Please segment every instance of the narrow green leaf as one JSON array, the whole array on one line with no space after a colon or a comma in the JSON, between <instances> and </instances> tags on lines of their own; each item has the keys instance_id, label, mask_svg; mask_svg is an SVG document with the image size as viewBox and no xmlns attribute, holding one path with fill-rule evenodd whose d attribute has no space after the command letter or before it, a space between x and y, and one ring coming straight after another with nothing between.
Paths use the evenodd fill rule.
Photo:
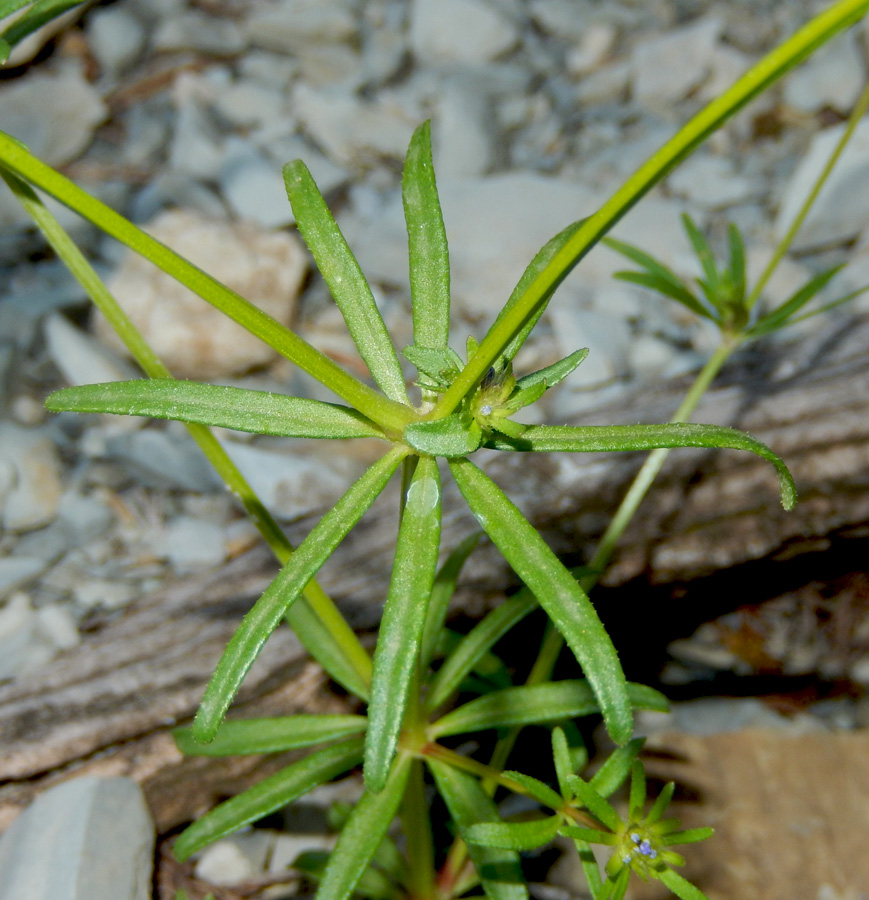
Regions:
<instances>
[{"instance_id":1,"label":"narrow green leaf","mask_svg":"<svg viewBox=\"0 0 869 900\"><path fill-rule=\"evenodd\" d=\"M736 429L723 426L689 423L664 424L621 426L529 426L518 440L495 436L487 440L485 446L500 450L574 452L649 450L660 447L698 447L746 450L760 456L773 464L778 474L783 508L790 510L796 501L796 486L790 473L783 461L763 443Z\"/></svg>"},{"instance_id":2,"label":"narrow green leaf","mask_svg":"<svg viewBox=\"0 0 869 900\"><path fill-rule=\"evenodd\" d=\"M645 272L624 271L616 272L614 278L635 283L659 292L675 300L697 314L710 319L710 312L676 274L665 265L635 246L608 236L602 240L605 245L627 257L645 270Z\"/></svg>"},{"instance_id":3,"label":"narrow green leaf","mask_svg":"<svg viewBox=\"0 0 869 900\"><path fill-rule=\"evenodd\" d=\"M427 376L435 386L444 387L449 385L460 372L463 362L457 353L449 347L438 349L418 346L414 344L406 347L402 350L402 355L418 369L422 376Z\"/></svg>"},{"instance_id":4,"label":"narrow green leaf","mask_svg":"<svg viewBox=\"0 0 869 900\"><path fill-rule=\"evenodd\" d=\"M428 608L420 656L420 670L425 671L432 661L448 610L449 603L454 593L459 576L466 561L479 542L483 532L478 531L471 534L458 544L441 567L435 577Z\"/></svg>"},{"instance_id":5,"label":"narrow green leaf","mask_svg":"<svg viewBox=\"0 0 869 900\"><path fill-rule=\"evenodd\" d=\"M474 420L467 420L459 414L453 414L438 420L412 423L404 429L404 440L418 453L449 458L463 457L479 448L482 440L482 430Z\"/></svg>"},{"instance_id":6,"label":"narrow green leaf","mask_svg":"<svg viewBox=\"0 0 869 900\"><path fill-rule=\"evenodd\" d=\"M184 861L197 851L224 836L285 806L318 785L330 780L358 765L362 757L363 742L360 737L352 740L321 749L266 778L251 788L221 804L194 823L180 835L173 848L174 855L180 861Z\"/></svg>"},{"instance_id":7,"label":"narrow green leaf","mask_svg":"<svg viewBox=\"0 0 869 900\"><path fill-rule=\"evenodd\" d=\"M417 670L428 605L434 580L440 543L441 503L440 480L436 460L421 456L407 492L398 536L390 586L379 631L374 659L365 752L364 776L367 788L376 792L384 787L396 749L412 679Z\"/></svg>"},{"instance_id":8,"label":"narrow green leaf","mask_svg":"<svg viewBox=\"0 0 869 900\"><path fill-rule=\"evenodd\" d=\"M286 717L223 721L211 743L201 744L194 740L191 727L174 728L172 734L177 746L185 755L204 756L222 756L269 753L295 749L335 740L364 732L368 723L366 717L354 715L314 715L300 714Z\"/></svg>"},{"instance_id":9,"label":"narrow green leaf","mask_svg":"<svg viewBox=\"0 0 869 900\"><path fill-rule=\"evenodd\" d=\"M710 827L698 827L700 828L688 829L681 831L675 831L661 837L660 842L666 846L684 844L702 841L711 837L714 833L714 829Z\"/></svg>"},{"instance_id":10,"label":"narrow green leaf","mask_svg":"<svg viewBox=\"0 0 869 900\"><path fill-rule=\"evenodd\" d=\"M11 48L44 25L76 6L80 5L84 0L37 0L28 11L9 26L3 34L3 40ZM0 10L0 18L26 4L14 2L7 5L8 10Z\"/></svg>"},{"instance_id":11,"label":"narrow green leaf","mask_svg":"<svg viewBox=\"0 0 869 900\"><path fill-rule=\"evenodd\" d=\"M600 705L609 734L617 744L624 744L631 736L632 716L626 681L614 647L587 595L523 515L492 480L469 461L450 460L450 467L459 488L475 516L514 570L534 594L579 661Z\"/></svg>"},{"instance_id":12,"label":"narrow green leaf","mask_svg":"<svg viewBox=\"0 0 869 900\"><path fill-rule=\"evenodd\" d=\"M574 774L570 751L564 730L557 725L552 731L551 738L553 759L560 791L563 797L572 796L567 779L570 775Z\"/></svg>"},{"instance_id":13,"label":"narrow green leaf","mask_svg":"<svg viewBox=\"0 0 869 900\"><path fill-rule=\"evenodd\" d=\"M591 894L592 898L598 897L602 882L599 866L589 843L576 835L572 836L580 860L580 864Z\"/></svg>"},{"instance_id":14,"label":"narrow green leaf","mask_svg":"<svg viewBox=\"0 0 869 900\"><path fill-rule=\"evenodd\" d=\"M707 900L706 895L677 872L671 868L666 868L656 876L660 881L682 900Z\"/></svg>"},{"instance_id":15,"label":"narrow green leaf","mask_svg":"<svg viewBox=\"0 0 869 900\"><path fill-rule=\"evenodd\" d=\"M402 756L396 762L383 789L378 794L366 790L350 815L340 834L316 893L316 900L345 900L350 896L378 849L397 812L403 796L412 760L410 756Z\"/></svg>"},{"instance_id":16,"label":"narrow green leaf","mask_svg":"<svg viewBox=\"0 0 869 900\"><path fill-rule=\"evenodd\" d=\"M779 329L785 326L791 318L804 306L814 298L846 264L842 264L823 271L812 278L801 288L796 291L790 298L768 314L761 317L747 333L751 337L758 337Z\"/></svg>"},{"instance_id":17,"label":"narrow green leaf","mask_svg":"<svg viewBox=\"0 0 869 900\"><path fill-rule=\"evenodd\" d=\"M355 894L368 900L401 900L405 893L382 872L371 864L362 874L356 886ZM321 880L329 862L330 853L326 851L305 851L292 862L291 868L304 874L314 881Z\"/></svg>"},{"instance_id":18,"label":"narrow green leaf","mask_svg":"<svg viewBox=\"0 0 869 900\"><path fill-rule=\"evenodd\" d=\"M699 260L705 275L705 279L698 279L708 301L719 310L722 306L721 285L720 276L714 255L705 237L693 221L687 214L683 213L681 217L684 228L688 235L691 244Z\"/></svg>"},{"instance_id":19,"label":"narrow green leaf","mask_svg":"<svg viewBox=\"0 0 869 900\"><path fill-rule=\"evenodd\" d=\"M471 826L489 822L500 823L501 819L493 800L483 789L478 779L471 775L431 759L426 759L427 763L435 779L438 791L444 799L451 817L464 840ZM489 900L527 900L528 894L517 851L499 849L468 843L468 851L481 880L483 888Z\"/></svg>"},{"instance_id":20,"label":"narrow green leaf","mask_svg":"<svg viewBox=\"0 0 869 900\"><path fill-rule=\"evenodd\" d=\"M642 764L639 760L635 760L632 764L631 769L631 775L629 799L629 814L631 819L636 821L642 817L646 799L646 783L645 772Z\"/></svg>"},{"instance_id":21,"label":"narrow green leaf","mask_svg":"<svg viewBox=\"0 0 869 900\"><path fill-rule=\"evenodd\" d=\"M362 414L344 406L268 392L170 379L150 379L78 386L55 391L45 401L46 408L53 411L68 411L143 416L203 424L259 434L313 438L330 438L383 437L383 432Z\"/></svg>"},{"instance_id":22,"label":"narrow green leaf","mask_svg":"<svg viewBox=\"0 0 869 900\"><path fill-rule=\"evenodd\" d=\"M587 808L596 819L612 832L619 832L623 823L614 809L593 787L578 776L571 776L570 782L578 800Z\"/></svg>"},{"instance_id":23,"label":"narrow green leaf","mask_svg":"<svg viewBox=\"0 0 869 900\"><path fill-rule=\"evenodd\" d=\"M567 680L534 685L521 685L507 688L478 697L453 710L430 726L430 734L435 738L490 728L568 720L602 712L600 705L588 681L583 680ZM664 711L668 708L666 700L660 693L646 686L631 683L626 685L626 701L637 708Z\"/></svg>"},{"instance_id":24,"label":"narrow green leaf","mask_svg":"<svg viewBox=\"0 0 869 900\"><path fill-rule=\"evenodd\" d=\"M583 219L569 225L551 239L541 248L527 267L503 308L490 329L489 334L493 330L526 292L530 286L548 266L574 235L586 219ZM498 359L509 361L513 359L539 320L546 308L555 288L549 291L533 314L514 335Z\"/></svg>"},{"instance_id":25,"label":"narrow green leaf","mask_svg":"<svg viewBox=\"0 0 869 900\"><path fill-rule=\"evenodd\" d=\"M430 122L426 121L416 129L410 143L404 166L402 185L402 195L408 235L414 342L418 347L433 348L446 348L449 336L450 318L450 269L447 239L438 196L432 160Z\"/></svg>"},{"instance_id":26,"label":"narrow green leaf","mask_svg":"<svg viewBox=\"0 0 869 900\"><path fill-rule=\"evenodd\" d=\"M514 823L481 823L470 827L465 834L465 839L468 843L506 850L527 851L543 846L553 840L558 832L562 817L556 815L545 819Z\"/></svg>"},{"instance_id":27,"label":"narrow green leaf","mask_svg":"<svg viewBox=\"0 0 869 900\"><path fill-rule=\"evenodd\" d=\"M675 789L675 782L669 782L661 791L653 804L652 808L646 818L646 822L650 823L654 823L660 820L664 812L669 804Z\"/></svg>"},{"instance_id":28,"label":"narrow green leaf","mask_svg":"<svg viewBox=\"0 0 869 900\"><path fill-rule=\"evenodd\" d=\"M617 748L610 755L590 780L590 783L601 796L608 797L614 793L625 781L631 771L632 765L643 746L644 738L638 738L630 741L623 747Z\"/></svg>"},{"instance_id":29,"label":"narrow green leaf","mask_svg":"<svg viewBox=\"0 0 869 900\"><path fill-rule=\"evenodd\" d=\"M741 307L745 308L746 280L746 268L744 244L739 229L732 223L728 226L729 262L729 277L731 285L732 301Z\"/></svg>"},{"instance_id":30,"label":"narrow green leaf","mask_svg":"<svg viewBox=\"0 0 869 900\"><path fill-rule=\"evenodd\" d=\"M590 843L597 843L609 846L615 845L620 840L619 836L610 832L604 832L593 828L573 825L565 825L560 828L560 833L575 840L581 840Z\"/></svg>"},{"instance_id":31,"label":"narrow green leaf","mask_svg":"<svg viewBox=\"0 0 869 900\"><path fill-rule=\"evenodd\" d=\"M582 348L553 364L521 378L517 380L516 388L521 391L541 382L545 382L547 388L554 387L573 372L584 360L589 352L588 348Z\"/></svg>"},{"instance_id":32,"label":"narrow green leaf","mask_svg":"<svg viewBox=\"0 0 869 900\"><path fill-rule=\"evenodd\" d=\"M284 183L300 231L344 318L354 342L375 381L388 398L406 404L407 398L402 371L394 348L370 287L307 168L302 161L297 160L283 166Z\"/></svg>"},{"instance_id":33,"label":"narrow green leaf","mask_svg":"<svg viewBox=\"0 0 869 900\"><path fill-rule=\"evenodd\" d=\"M558 811L563 805L563 798L553 789L538 779L521 772L506 770L503 775L522 787L535 799L543 805Z\"/></svg>"},{"instance_id":34,"label":"narrow green leaf","mask_svg":"<svg viewBox=\"0 0 869 900\"><path fill-rule=\"evenodd\" d=\"M194 737L202 744L212 740L247 671L253 663L266 640L303 589L384 488L406 453L396 446L369 469L320 520L243 620L227 646L208 685L193 726Z\"/></svg>"},{"instance_id":35,"label":"narrow green leaf","mask_svg":"<svg viewBox=\"0 0 869 900\"><path fill-rule=\"evenodd\" d=\"M525 590L518 593L491 611L465 635L443 663L431 682L425 707L431 712L445 702L474 668L480 659L516 624L538 606L537 601L529 591Z\"/></svg>"},{"instance_id":36,"label":"narrow green leaf","mask_svg":"<svg viewBox=\"0 0 869 900\"><path fill-rule=\"evenodd\" d=\"M622 900L625 896L629 883L631 870L629 866L624 866L613 879L609 879L602 885L602 889L599 895L599 900Z\"/></svg>"}]
</instances>

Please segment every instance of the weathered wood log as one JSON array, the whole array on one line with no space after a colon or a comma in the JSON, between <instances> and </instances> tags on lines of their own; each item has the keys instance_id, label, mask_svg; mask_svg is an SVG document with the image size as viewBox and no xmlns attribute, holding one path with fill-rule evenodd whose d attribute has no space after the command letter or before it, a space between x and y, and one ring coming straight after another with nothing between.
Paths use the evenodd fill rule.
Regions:
<instances>
[{"instance_id":1,"label":"weathered wood log","mask_svg":"<svg viewBox=\"0 0 869 900\"><path fill-rule=\"evenodd\" d=\"M708 396L694 420L743 427L783 456L794 472L802 497L794 512L784 513L778 505L776 479L771 466L747 453L674 451L646 504L624 538L604 584L612 586L639 579L649 584L696 579L720 569L810 549L844 534L864 533L869 511L869 317L834 325L796 344L741 358ZM86 771L129 773L143 782L161 829L173 828L237 789L254 772L272 771L286 759L182 759L167 732L173 723L192 717L209 675L235 626L277 568L261 548L210 575L185 580L138 602L37 673L0 689L0 829L45 785ZM483 463L558 551L579 559L592 547L642 459L640 454L502 454ZM361 630L374 626L385 591L394 548L395 505L388 496L379 502L340 549L337 563L326 566L321 580ZM240 697L239 715L271 715L299 710L326 711L342 707L289 630L281 628L268 642ZM484 610L514 582L507 568L490 546L473 555L456 602L473 616ZM688 382L680 380L638 392L617 406L582 417L584 422L609 423L668 420ZM450 488L445 495L445 546L478 527ZM298 541L312 523L303 521L290 530Z\"/></svg>"}]
</instances>

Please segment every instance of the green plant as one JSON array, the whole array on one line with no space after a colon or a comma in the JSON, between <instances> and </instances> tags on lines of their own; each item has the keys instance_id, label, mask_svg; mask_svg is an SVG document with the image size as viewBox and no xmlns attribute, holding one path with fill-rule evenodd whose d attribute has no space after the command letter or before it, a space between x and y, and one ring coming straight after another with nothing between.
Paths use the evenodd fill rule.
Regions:
<instances>
[{"instance_id":1,"label":"green plant","mask_svg":"<svg viewBox=\"0 0 869 900\"><path fill-rule=\"evenodd\" d=\"M710 829L681 832L663 814L673 789L665 790L646 815L640 740L631 740L634 709L666 709L662 694L625 680L617 654L587 595L670 446L721 447L753 451L776 466L785 508L795 501L795 486L783 462L763 444L733 429L685 422L719 367L740 343L783 326L826 282L819 277L777 311L752 321L754 294L746 296L741 240L731 232L729 263L722 271L696 227L685 221L704 270L702 296L638 248L612 243L645 270L622 276L661 291L721 326L722 342L670 423L659 425L570 427L524 426L512 417L579 366L588 351L578 350L549 368L515 378L513 361L564 276L634 203L721 123L813 49L862 15L869 3L839 2L770 55L681 130L594 215L565 229L539 251L483 340L468 339L466 361L449 348L449 260L425 123L413 136L404 168L403 195L408 226L414 343L402 352L417 369L421 404L409 401L402 368L365 278L303 163L290 163L284 168L285 185L299 227L378 389L352 376L307 343L34 158L15 140L0 134L0 173L126 343L150 380L67 388L46 401L53 410L143 415L182 420L258 525L284 567L241 623L214 673L193 726L176 730L176 742L187 753L211 755L306 750L303 758L210 812L181 835L174 848L179 859L362 764L366 792L342 821L338 842L328 861L308 855L298 865L320 881L319 897L337 900L357 891L371 897L455 898L479 885L494 900L527 897L518 853L562 834L575 840L595 900L624 897L631 872L658 879L684 900L703 896L671 868L682 859L668 847L708 836ZM45 190L176 277L331 389L344 405L173 380L30 187ZM588 568L574 574L564 567L508 497L468 456L480 447L510 452L655 450L614 518ZM217 425L246 431L326 439L377 438L386 452L340 499L295 551L207 429ZM373 660L313 578L400 468L402 509L392 576ZM285 619L332 678L368 704L367 715L307 716L225 722L233 697L269 634ZM454 548L440 567L441 457L479 523L526 585L460 638L444 627L448 601L478 534ZM526 685L504 685L504 665L492 651L499 639L539 604L552 624ZM555 725L551 745L559 792L530 775L503 770L516 729L529 724ZM587 754L572 719L600 713L617 748L590 782L577 775ZM458 838L438 871L423 787L427 769L446 805ZM492 796L496 786L531 797L555 815L532 823L502 822ZM494 728L503 735L489 764L458 752L443 740ZM552 666L565 641L583 670L584 680L551 681ZM629 816L624 821L606 800L631 776ZM592 842L618 848L603 878L591 855ZM401 814L406 844L402 855L386 834L395 814ZM477 686L480 696L449 709L459 691Z\"/></svg>"},{"instance_id":2,"label":"green plant","mask_svg":"<svg viewBox=\"0 0 869 900\"><path fill-rule=\"evenodd\" d=\"M46 23L83 2L83 0L0 0L0 20L19 10L23 10L20 16L7 27L0 36L0 64L5 64L14 46Z\"/></svg>"}]
</instances>

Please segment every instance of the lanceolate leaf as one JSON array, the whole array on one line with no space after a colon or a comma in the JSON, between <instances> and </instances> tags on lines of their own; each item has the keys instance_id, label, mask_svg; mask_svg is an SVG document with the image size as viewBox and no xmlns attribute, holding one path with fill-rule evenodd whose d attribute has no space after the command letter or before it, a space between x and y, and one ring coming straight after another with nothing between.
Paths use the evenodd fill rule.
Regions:
<instances>
[{"instance_id":1,"label":"lanceolate leaf","mask_svg":"<svg viewBox=\"0 0 869 900\"><path fill-rule=\"evenodd\" d=\"M411 680L417 668L428 606L436 569L440 538L441 492L437 463L432 457L420 457L407 493L398 538L391 582L378 635L374 658L366 742L364 774L367 788L376 792L383 788L395 753Z\"/></svg>"},{"instance_id":2,"label":"lanceolate leaf","mask_svg":"<svg viewBox=\"0 0 869 900\"><path fill-rule=\"evenodd\" d=\"M390 399L400 402L407 402L403 375L395 350L375 301L370 287L307 168L302 161L297 160L284 166L283 170L285 186L299 229L344 318L355 344L375 381Z\"/></svg>"},{"instance_id":3,"label":"lanceolate leaf","mask_svg":"<svg viewBox=\"0 0 869 900\"><path fill-rule=\"evenodd\" d=\"M447 240L435 180L431 150L430 121L417 128L411 140L405 163L402 185L402 194L408 234L410 277L415 345L424 348L446 348L449 335L450 315L450 272Z\"/></svg>"},{"instance_id":4,"label":"lanceolate leaf","mask_svg":"<svg viewBox=\"0 0 869 900\"><path fill-rule=\"evenodd\" d=\"M180 750L187 755L220 756L268 753L300 748L320 743L324 743L364 732L367 725L367 718L355 715L311 715L302 714L283 717L224 721L210 744L202 744L195 741L189 726L172 730L173 737Z\"/></svg>"},{"instance_id":5,"label":"lanceolate leaf","mask_svg":"<svg viewBox=\"0 0 869 900\"><path fill-rule=\"evenodd\" d=\"M556 815L545 819L516 823L483 823L472 826L466 833L465 838L470 844L477 844L489 847L511 850L524 851L535 849L548 843L557 835L562 818Z\"/></svg>"},{"instance_id":6,"label":"lanceolate leaf","mask_svg":"<svg viewBox=\"0 0 869 900\"><path fill-rule=\"evenodd\" d=\"M608 797L616 791L624 782L631 771L632 765L643 746L644 739L633 739L626 745L615 750L605 761L590 780L590 784L602 797Z\"/></svg>"},{"instance_id":7,"label":"lanceolate leaf","mask_svg":"<svg viewBox=\"0 0 869 900\"><path fill-rule=\"evenodd\" d=\"M428 710L434 710L449 698L486 652L518 622L538 606L537 601L529 591L524 590L506 601L486 615L461 641L446 659L432 680L426 702Z\"/></svg>"},{"instance_id":8,"label":"lanceolate leaf","mask_svg":"<svg viewBox=\"0 0 869 900\"><path fill-rule=\"evenodd\" d=\"M608 731L616 743L623 744L631 737L632 716L626 681L614 647L587 595L523 515L488 476L467 460L450 461L451 470L460 490L482 528L486 531L514 570L534 594L579 661L600 705Z\"/></svg>"},{"instance_id":9,"label":"lanceolate leaf","mask_svg":"<svg viewBox=\"0 0 869 900\"><path fill-rule=\"evenodd\" d=\"M295 599L384 488L406 452L395 447L369 469L320 520L244 619L230 641L210 681L193 725L193 734L198 741L205 743L212 740L245 675L267 639Z\"/></svg>"},{"instance_id":10,"label":"lanceolate leaf","mask_svg":"<svg viewBox=\"0 0 869 900\"><path fill-rule=\"evenodd\" d=\"M519 379L516 386L518 390L524 390L539 382L545 382L547 388L553 387L573 372L587 356L589 352L588 348L582 348L553 364Z\"/></svg>"},{"instance_id":11,"label":"lanceolate leaf","mask_svg":"<svg viewBox=\"0 0 869 900\"><path fill-rule=\"evenodd\" d=\"M352 812L341 832L317 891L316 900L346 900L351 894L374 856L398 810L405 789L412 759L407 756L398 759L390 774L387 783L379 793L365 792Z\"/></svg>"},{"instance_id":12,"label":"lanceolate leaf","mask_svg":"<svg viewBox=\"0 0 869 900\"><path fill-rule=\"evenodd\" d=\"M755 453L773 464L779 476L782 504L785 509L791 509L796 501L796 486L790 473L783 461L765 445L741 431L723 426L688 423L623 426L529 426L517 440L494 435L485 445L501 450L590 452L595 451L626 451L647 450L662 447L697 447L739 449Z\"/></svg>"},{"instance_id":13,"label":"lanceolate leaf","mask_svg":"<svg viewBox=\"0 0 869 900\"><path fill-rule=\"evenodd\" d=\"M427 763L435 779L438 790L446 803L449 814L464 837L471 826L481 823L501 821L494 803L482 787L478 779L443 763L427 758ZM486 895L492 900L527 900L528 892L521 869L518 853L512 850L491 848L469 843L468 851L479 876Z\"/></svg>"},{"instance_id":14,"label":"lanceolate leaf","mask_svg":"<svg viewBox=\"0 0 869 900\"><path fill-rule=\"evenodd\" d=\"M588 682L584 680L568 680L535 685L523 685L507 688L481 696L455 709L430 726L430 733L435 738L489 728L557 721L576 718L601 712L600 704ZM629 683L626 692L630 705L639 708L666 711L668 707L666 697L648 686Z\"/></svg>"},{"instance_id":15,"label":"lanceolate leaf","mask_svg":"<svg viewBox=\"0 0 869 900\"><path fill-rule=\"evenodd\" d=\"M666 868L656 877L678 897L682 900L707 900L706 895L677 872L671 868Z\"/></svg>"},{"instance_id":16,"label":"lanceolate leaf","mask_svg":"<svg viewBox=\"0 0 869 900\"><path fill-rule=\"evenodd\" d=\"M804 306L813 299L844 266L844 264L823 271L812 278L801 288L796 291L790 298L768 314L760 318L748 332L749 337L758 337L774 331L786 325L791 318Z\"/></svg>"},{"instance_id":17,"label":"lanceolate leaf","mask_svg":"<svg viewBox=\"0 0 869 900\"><path fill-rule=\"evenodd\" d=\"M383 437L383 432L363 415L348 407L274 393L170 379L151 379L79 386L56 391L46 399L46 408L55 411L91 412L154 417L228 428L251 433L311 438Z\"/></svg>"},{"instance_id":18,"label":"lanceolate leaf","mask_svg":"<svg viewBox=\"0 0 869 900\"><path fill-rule=\"evenodd\" d=\"M248 790L221 804L184 831L173 846L176 859L183 861L199 849L228 834L281 808L318 785L330 780L356 766L361 760L363 743L361 737L321 749L267 778Z\"/></svg>"}]
</instances>

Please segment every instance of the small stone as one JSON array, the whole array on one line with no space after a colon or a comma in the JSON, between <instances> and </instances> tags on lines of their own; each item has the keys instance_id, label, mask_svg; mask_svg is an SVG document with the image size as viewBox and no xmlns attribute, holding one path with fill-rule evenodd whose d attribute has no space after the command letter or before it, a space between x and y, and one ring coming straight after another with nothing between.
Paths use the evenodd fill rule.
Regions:
<instances>
[{"instance_id":1,"label":"small stone","mask_svg":"<svg viewBox=\"0 0 869 900\"><path fill-rule=\"evenodd\" d=\"M239 128L253 128L280 119L286 119L288 114L284 94L279 88L256 83L252 81L241 80L236 82L224 91L220 92L213 105L215 112L232 125Z\"/></svg>"},{"instance_id":2,"label":"small stone","mask_svg":"<svg viewBox=\"0 0 869 900\"><path fill-rule=\"evenodd\" d=\"M60 166L78 157L91 142L95 128L106 119L108 111L96 90L84 79L77 67L68 67L64 72L53 75L34 74L20 80L6 83L0 93L0 118L6 131L27 145L31 152L49 166Z\"/></svg>"},{"instance_id":3,"label":"small stone","mask_svg":"<svg viewBox=\"0 0 869 900\"><path fill-rule=\"evenodd\" d=\"M277 355L270 347L142 257L130 252L108 282L110 289L157 354L177 377L210 378L239 373L270 362ZM266 232L249 223L233 223L210 220L190 212L179 210L163 213L147 227L149 233L284 324L291 321L301 283L307 269L307 257L298 240L291 234ZM101 316L96 321L97 334L113 347L121 344Z\"/></svg>"},{"instance_id":4,"label":"small stone","mask_svg":"<svg viewBox=\"0 0 869 900\"><path fill-rule=\"evenodd\" d=\"M804 113L811 114L828 107L844 115L849 112L859 96L865 81L864 67L855 30L849 30L830 41L813 53L810 58L783 81L783 99L790 107Z\"/></svg>"},{"instance_id":5,"label":"small stone","mask_svg":"<svg viewBox=\"0 0 869 900\"><path fill-rule=\"evenodd\" d=\"M24 428L9 422L0 422L0 465L14 469L16 485L7 492L2 511L2 525L4 529L21 532L39 528L51 522L56 516L62 490L60 462L53 442L46 431L40 428Z\"/></svg>"},{"instance_id":6,"label":"small stone","mask_svg":"<svg viewBox=\"0 0 869 900\"><path fill-rule=\"evenodd\" d=\"M673 192L684 197L699 206L708 209L716 210L747 202L758 197L762 192L762 186L735 172L731 161L720 157L707 155L689 158L676 169L668 179L668 183Z\"/></svg>"},{"instance_id":7,"label":"small stone","mask_svg":"<svg viewBox=\"0 0 869 900\"><path fill-rule=\"evenodd\" d=\"M92 336L73 325L67 318L55 312L45 319L44 332L50 356L68 384L74 386L112 382L135 378L139 372Z\"/></svg>"},{"instance_id":8,"label":"small stone","mask_svg":"<svg viewBox=\"0 0 869 900\"><path fill-rule=\"evenodd\" d=\"M102 502L93 497L83 496L70 490L62 496L58 511L58 522L66 531L73 546L77 546L91 542L105 533L116 519L112 510Z\"/></svg>"},{"instance_id":9,"label":"small stone","mask_svg":"<svg viewBox=\"0 0 869 900\"><path fill-rule=\"evenodd\" d=\"M48 566L44 559L33 556L0 556L0 599L15 590L23 587L43 573Z\"/></svg>"},{"instance_id":10,"label":"small stone","mask_svg":"<svg viewBox=\"0 0 869 900\"><path fill-rule=\"evenodd\" d=\"M234 22L228 19L223 19L195 10L188 10L163 20L155 31L152 38L152 48L159 52L173 52L189 50L217 56L234 56L243 52L246 46L244 35Z\"/></svg>"},{"instance_id":11,"label":"small stone","mask_svg":"<svg viewBox=\"0 0 869 900\"><path fill-rule=\"evenodd\" d=\"M339 0L278 0L270 3L259 3L252 7L246 23L246 34L251 43L262 48L283 53L290 53L304 49L310 45L351 42L357 33L357 22L350 4Z\"/></svg>"},{"instance_id":12,"label":"small stone","mask_svg":"<svg viewBox=\"0 0 869 900\"><path fill-rule=\"evenodd\" d=\"M37 609L37 632L44 640L59 650L66 650L79 644L80 638L74 614L69 607L55 604Z\"/></svg>"},{"instance_id":13,"label":"small stone","mask_svg":"<svg viewBox=\"0 0 869 900\"><path fill-rule=\"evenodd\" d=\"M225 839L216 842L204 850L195 867L195 874L197 878L203 879L215 885L231 885L252 879L256 873L254 866L239 846L232 840Z\"/></svg>"},{"instance_id":14,"label":"small stone","mask_svg":"<svg viewBox=\"0 0 869 900\"><path fill-rule=\"evenodd\" d=\"M709 59L723 29L723 22L714 18L704 18L663 35L644 39L634 49L631 60L633 72L633 98L642 108L652 108L665 111L673 104L686 97L711 75Z\"/></svg>"},{"instance_id":15,"label":"small stone","mask_svg":"<svg viewBox=\"0 0 869 900\"><path fill-rule=\"evenodd\" d=\"M280 167L249 146L249 142L238 139L231 139L227 142L226 153L220 175L220 188L233 212L241 219L246 220L268 229L293 224L294 218L286 193Z\"/></svg>"},{"instance_id":16,"label":"small stone","mask_svg":"<svg viewBox=\"0 0 869 900\"><path fill-rule=\"evenodd\" d=\"M519 41L518 27L495 6L478 0L414 0L411 11L410 38L414 54L421 63L431 65L444 65L457 62L474 64L494 60L510 51Z\"/></svg>"},{"instance_id":17,"label":"small stone","mask_svg":"<svg viewBox=\"0 0 869 900\"><path fill-rule=\"evenodd\" d=\"M171 522L159 544L161 555L165 556L178 574L209 570L218 566L224 561L226 554L224 530L220 524L191 516L179 516Z\"/></svg>"},{"instance_id":18,"label":"small stone","mask_svg":"<svg viewBox=\"0 0 869 900\"><path fill-rule=\"evenodd\" d=\"M869 185L869 121L861 120L797 234L791 247L792 251L804 251L853 239L869 226L869 209L864 201ZM802 160L782 193L784 198L773 230L777 239L781 239L792 223L847 126L843 123L818 133L813 139L808 152Z\"/></svg>"},{"instance_id":19,"label":"small stone","mask_svg":"<svg viewBox=\"0 0 869 900\"><path fill-rule=\"evenodd\" d=\"M105 7L94 10L87 20L87 32L90 48L102 71L115 77L127 70L137 61L143 50L147 41L147 34L140 20L127 10L119 7Z\"/></svg>"},{"instance_id":20,"label":"small stone","mask_svg":"<svg viewBox=\"0 0 869 900\"><path fill-rule=\"evenodd\" d=\"M448 80L438 98L438 111L434 121L434 143L433 152L435 168L439 178L475 177L483 175L492 167L495 157L496 132L493 126L492 105L491 98L469 78L458 77Z\"/></svg>"},{"instance_id":21,"label":"small stone","mask_svg":"<svg viewBox=\"0 0 869 900\"><path fill-rule=\"evenodd\" d=\"M335 89L316 90L300 83L293 92L293 109L307 132L336 163L354 170L379 163L383 159L400 160L404 158L411 137L420 117L385 97L372 102L359 100L343 90Z\"/></svg>"},{"instance_id":22,"label":"small stone","mask_svg":"<svg viewBox=\"0 0 869 900\"><path fill-rule=\"evenodd\" d=\"M130 778L81 777L66 781L44 792L18 817L0 838L0 871L4 872L0 890L0 900L148 900L151 896L151 878L154 841L154 826L140 787Z\"/></svg>"},{"instance_id":23,"label":"small stone","mask_svg":"<svg viewBox=\"0 0 869 900\"><path fill-rule=\"evenodd\" d=\"M41 639L37 631L38 625L38 615L31 605L30 598L22 593L14 593L0 610L0 680L13 678L42 667L54 654L54 649Z\"/></svg>"},{"instance_id":24,"label":"small stone","mask_svg":"<svg viewBox=\"0 0 869 900\"><path fill-rule=\"evenodd\" d=\"M574 77L585 75L599 68L611 52L615 44L618 34L616 27L609 23L595 23L588 26L578 38L577 44L568 51L565 60L567 71Z\"/></svg>"},{"instance_id":25,"label":"small stone","mask_svg":"<svg viewBox=\"0 0 869 900\"><path fill-rule=\"evenodd\" d=\"M85 611L100 609L110 610L123 608L130 604L140 594L135 585L117 580L92 579L72 584L72 595L79 608Z\"/></svg>"}]
</instances>

